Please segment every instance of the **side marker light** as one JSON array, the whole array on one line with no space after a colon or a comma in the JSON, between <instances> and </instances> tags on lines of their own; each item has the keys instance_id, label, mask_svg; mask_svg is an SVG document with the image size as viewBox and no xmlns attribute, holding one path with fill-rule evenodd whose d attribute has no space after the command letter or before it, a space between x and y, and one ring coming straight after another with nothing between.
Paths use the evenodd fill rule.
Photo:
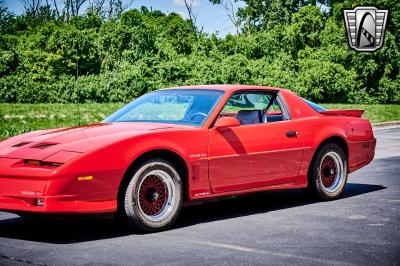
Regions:
<instances>
[{"instance_id":1,"label":"side marker light","mask_svg":"<svg viewBox=\"0 0 400 266\"><path fill-rule=\"evenodd\" d=\"M90 181L94 179L93 176L82 176L77 178L79 182L80 181Z\"/></svg>"}]
</instances>

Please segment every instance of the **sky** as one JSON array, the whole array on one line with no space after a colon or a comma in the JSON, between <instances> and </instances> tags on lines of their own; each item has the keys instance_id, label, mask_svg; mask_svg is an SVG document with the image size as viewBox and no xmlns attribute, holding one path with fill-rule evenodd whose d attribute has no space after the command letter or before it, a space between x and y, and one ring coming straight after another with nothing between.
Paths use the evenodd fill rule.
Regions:
<instances>
[{"instance_id":1,"label":"sky","mask_svg":"<svg viewBox=\"0 0 400 266\"><path fill-rule=\"evenodd\" d=\"M209 0L193 0L193 10L197 17L197 21L196 25L200 28L202 28L205 33L218 33L218 36L222 37L229 33L235 34L235 28L229 19L224 8L218 5L214 5L209 2ZM131 8L138 8L142 6L163 11L165 13L174 12L180 14L183 18L188 18L187 12L183 0L123 0L125 4L132 2ZM3 4L12 12L18 15L23 12L23 6L20 0L3 0ZM63 0L58 0L59 4L63 2Z\"/></svg>"}]
</instances>

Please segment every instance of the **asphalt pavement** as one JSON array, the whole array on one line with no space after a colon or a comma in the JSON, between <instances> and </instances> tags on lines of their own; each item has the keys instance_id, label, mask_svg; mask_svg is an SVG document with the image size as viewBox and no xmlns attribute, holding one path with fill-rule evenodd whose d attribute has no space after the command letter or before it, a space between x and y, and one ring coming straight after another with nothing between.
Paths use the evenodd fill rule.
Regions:
<instances>
[{"instance_id":1,"label":"asphalt pavement","mask_svg":"<svg viewBox=\"0 0 400 266\"><path fill-rule=\"evenodd\" d=\"M30 221L11 214L0 212L0 265L190 265L284 265L288 264L311 265L400 265L400 128L375 130L378 141L375 160L368 166L350 175L343 197L339 200L328 202L318 202L308 199L301 190L268 192L196 206L184 207L175 226L168 231L151 234L133 234L122 229L111 220L59 221Z\"/></svg>"}]
</instances>

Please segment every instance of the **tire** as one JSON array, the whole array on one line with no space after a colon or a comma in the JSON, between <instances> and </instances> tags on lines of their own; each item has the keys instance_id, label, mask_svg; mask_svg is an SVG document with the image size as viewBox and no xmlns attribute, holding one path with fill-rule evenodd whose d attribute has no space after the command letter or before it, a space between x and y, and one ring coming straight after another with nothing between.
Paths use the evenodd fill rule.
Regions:
<instances>
[{"instance_id":1,"label":"tire","mask_svg":"<svg viewBox=\"0 0 400 266\"><path fill-rule=\"evenodd\" d=\"M181 178L173 165L166 161L161 159L153 159L143 163L132 172L130 180L124 185L123 190L121 212L122 218L129 227L138 231L148 232L152 232L164 230L170 226L178 216L182 203L183 195Z\"/></svg>"},{"instance_id":2,"label":"tire","mask_svg":"<svg viewBox=\"0 0 400 266\"><path fill-rule=\"evenodd\" d=\"M334 143L328 143L318 150L311 163L308 173L308 182L309 182L307 190L310 194L322 200L334 200L340 197L343 192L348 177L347 164L347 159L346 155L341 147Z\"/></svg>"}]
</instances>

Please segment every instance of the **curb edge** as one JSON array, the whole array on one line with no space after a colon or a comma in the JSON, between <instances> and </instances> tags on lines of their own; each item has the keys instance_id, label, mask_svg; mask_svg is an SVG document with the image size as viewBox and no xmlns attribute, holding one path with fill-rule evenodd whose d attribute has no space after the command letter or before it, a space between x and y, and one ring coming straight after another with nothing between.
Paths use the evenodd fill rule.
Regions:
<instances>
[{"instance_id":1,"label":"curb edge","mask_svg":"<svg viewBox=\"0 0 400 266\"><path fill-rule=\"evenodd\" d=\"M375 130L376 129L390 127L400 127L400 121L389 121L387 122L373 123L372 126Z\"/></svg>"}]
</instances>

